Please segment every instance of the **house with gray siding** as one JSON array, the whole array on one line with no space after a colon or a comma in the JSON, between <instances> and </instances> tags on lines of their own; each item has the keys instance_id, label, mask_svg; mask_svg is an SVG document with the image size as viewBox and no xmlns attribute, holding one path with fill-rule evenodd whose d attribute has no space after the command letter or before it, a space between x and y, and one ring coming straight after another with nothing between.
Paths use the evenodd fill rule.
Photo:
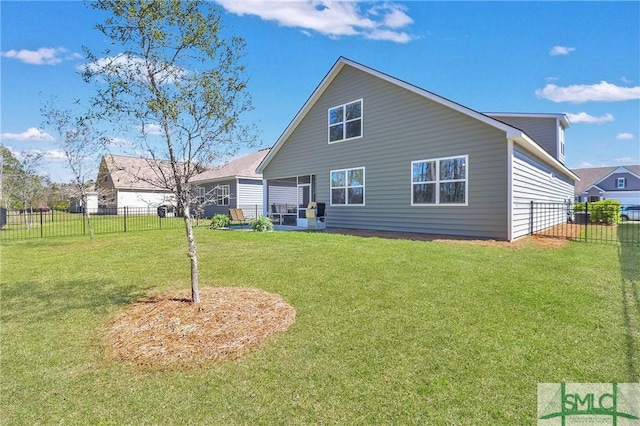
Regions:
<instances>
[{"instance_id":1,"label":"house with gray siding","mask_svg":"<svg viewBox=\"0 0 640 426\"><path fill-rule=\"evenodd\" d=\"M572 171L581 178L575 188L575 200L578 202L592 202L609 199L620 201L623 204L629 204L640 205L640 165L631 165L627 166L617 166L573 169Z\"/></svg>"},{"instance_id":2,"label":"house with gray siding","mask_svg":"<svg viewBox=\"0 0 640 426\"><path fill-rule=\"evenodd\" d=\"M193 177L194 193L197 203L202 206L201 216L209 218L217 214L227 214L230 208L241 208L246 219L251 219L262 215L263 205L263 184L262 175L256 173L256 169L270 150L264 149L259 151L242 156L222 165L210 167L205 171Z\"/></svg>"},{"instance_id":3,"label":"house with gray siding","mask_svg":"<svg viewBox=\"0 0 640 426\"><path fill-rule=\"evenodd\" d=\"M531 201L566 203L573 199L574 186L577 176L564 166L564 130L570 125L563 114L483 114L423 89L345 58L340 57L257 168L264 178L264 214L270 214L277 205L294 205L286 213L294 215L297 226L307 227L306 208L309 202L325 202L326 227L437 234L512 241L529 233L531 229L530 212Z\"/></svg>"}]
</instances>

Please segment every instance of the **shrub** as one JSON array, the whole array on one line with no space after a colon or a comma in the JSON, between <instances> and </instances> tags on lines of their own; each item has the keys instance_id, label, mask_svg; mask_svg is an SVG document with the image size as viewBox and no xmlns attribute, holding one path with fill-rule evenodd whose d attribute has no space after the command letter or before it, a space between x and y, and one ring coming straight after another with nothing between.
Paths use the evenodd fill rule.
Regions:
<instances>
[{"instance_id":1,"label":"shrub","mask_svg":"<svg viewBox=\"0 0 640 426\"><path fill-rule=\"evenodd\" d=\"M616 200L601 200L603 201L592 202L588 203L588 209L590 222L595 223L611 224L619 222L620 220L621 203ZM574 206L574 212L583 212L587 210L587 203L576 203Z\"/></svg>"},{"instance_id":2,"label":"shrub","mask_svg":"<svg viewBox=\"0 0 640 426\"><path fill-rule=\"evenodd\" d=\"M616 200L604 200L589 204L589 209L591 212L591 221L606 224L612 224L620 221L620 217L621 203Z\"/></svg>"},{"instance_id":3,"label":"shrub","mask_svg":"<svg viewBox=\"0 0 640 426\"><path fill-rule=\"evenodd\" d=\"M228 216L224 214L216 214L211 220L210 228L212 229L216 229L225 228L229 226L230 222L230 220Z\"/></svg>"},{"instance_id":4,"label":"shrub","mask_svg":"<svg viewBox=\"0 0 640 426\"><path fill-rule=\"evenodd\" d=\"M262 216L256 219L251 222L252 229L255 231L262 232L270 232L274 230L274 226L271 220L267 217Z\"/></svg>"}]
</instances>

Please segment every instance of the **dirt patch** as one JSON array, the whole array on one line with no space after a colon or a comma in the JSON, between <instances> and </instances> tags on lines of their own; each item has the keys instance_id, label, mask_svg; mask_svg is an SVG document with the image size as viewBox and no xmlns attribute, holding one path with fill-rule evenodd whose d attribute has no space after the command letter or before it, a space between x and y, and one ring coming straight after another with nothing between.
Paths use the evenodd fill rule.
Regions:
<instances>
[{"instance_id":1,"label":"dirt patch","mask_svg":"<svg viewBox=\"0 0 640 426\"><path fill-rule=\"evenodd\" d=\"M214 362L238 358L263 344L272 333L285 332L295 321L296 311L279 296L258 289L229 287L213 288L200 288L201 302L197 305L190 303L190 291L161 294L136 302L126 307L108 323L105 341L107 360L120 361L136 366L154 370L191 368Z\"/></svg>"},{"instance_id":2,"label":"dirt patch","mask_svg":"<svg viewBox=\"0 0 640 426\"><path fill-rule=\"evenodd\" d=\"M419 241L436 241L454 244L473 245L492 247L501 247L513 249L521 249L526 247L540 249L552 249L564 247L568 244L569 240L565 235L558 232L553 232L543 235L534 235L521 238L513 242L490 240L492 239L475 239L470 237L448 236L429 234L401 232L344 229L332 228L326 232L359 236L366 238L375 237L380 238L399 239L403 239ZM572 230L576 235L579 233L579 229ZM579 224L574 226L579 228Z\"/></svg>"}]
</instances>

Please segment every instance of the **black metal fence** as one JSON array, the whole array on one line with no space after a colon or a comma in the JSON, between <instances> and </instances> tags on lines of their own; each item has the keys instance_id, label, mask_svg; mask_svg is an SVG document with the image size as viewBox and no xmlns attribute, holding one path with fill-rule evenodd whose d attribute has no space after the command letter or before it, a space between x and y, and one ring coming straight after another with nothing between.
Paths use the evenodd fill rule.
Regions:
<instances>
[{"instance_id":1,"label":"black metal fence","mask_svg":"<svg viewBox=\"0 0 640 426\"><path fill-rule=\"evenodd\" d=\"M42 238L89 235L91 231L88 219L85 214L61 210L49 210L45 211L33 210L22 211L18 210L7 210L0 208L0 241L18 240L36 238ZM89 212L90 219L94 234L99 234L182 228L185 221L178 211L170 206L136 208L132 207L114 208L101 208ZM211 217L217 214L229 214L229 206L211 206L204 209L195 209L191 215L194 226L209 226ZM262 205L249 204L237 206L243 211L245 219L251 220L262 216L263 210Z\"/></svg>"},{"instance_id":2,"label":"black metal fence","mask_svg":"<svg viewBox=\"0 0 640 426\"><path fill-rule=\"evenodd\" d=\"M19 240L24 239L90 235L90 225L86 215L82 213L72 213L68 211L54 210L45 211L31 210L24 211L0 209L0 241ZM117 209L100 209L89 213L91 224L94 234L99 234L180 228L184 226L184 219L175 212L161 211L157 208L139 208L125 207ZM194 224L205 223L202 219L194 218Z\"/></svg>"},{"instance_id":3,"label":"black metal fence","mask_svg":"<svg viewBox=\"0 0 640 426\"><path fill-rule=\"evenodd\" d=\"M576 241L606 243L640 244L640 206L634 205L622 205L602 203L580 203L576 204L558 203L539 203L531 202L529 217L530 234L547 237L567 239Z\"/></svg>"}]
</instances>

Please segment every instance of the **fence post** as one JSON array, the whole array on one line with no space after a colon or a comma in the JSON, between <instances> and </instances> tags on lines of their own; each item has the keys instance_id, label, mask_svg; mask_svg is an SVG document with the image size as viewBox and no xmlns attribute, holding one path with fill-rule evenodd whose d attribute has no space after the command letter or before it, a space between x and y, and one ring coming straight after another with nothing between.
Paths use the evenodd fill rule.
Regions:
<instances>
[{"instance_id":1,"label":"fence post","mask_svg":"<svg viewBox=\"0 0 640 426\"><path fill-rule=\"evenodd\" d=\"M588 240L588 236L589 218L589 201L585 202L585 242L589 241Z\"/></svg>"},{"instance_id":2,"label":"fence post","mask_svg":"<svg viewBox=\"0 0 640 426\"><path fill-rule=\"evenodd\" d=\"M127 232L127 216L128 208L126 205L124 208L124 213L123 217L124 223L124 232Z\"/></svg>"},{"instance_id":3,"label":"fence post","mask_svg":"<svg viewBox=\"0 0 640 426\"><path fill-rule=\"evenodd\" d=\"M40 211L40 235L42 239L43 237L43 213L41 209Z\"/></svg>"},{"instance_id":4,"label":"fence post","mask_svg":"<svg viewBox=\"0 0 640 426\"><path fill-rule=\"evenodd\" d=\"M533 235L534 231L534 226L533 222L534 218L534 200L530 201L529 223L530 225L530 235Z\"/></svg>"}]
</instances>

